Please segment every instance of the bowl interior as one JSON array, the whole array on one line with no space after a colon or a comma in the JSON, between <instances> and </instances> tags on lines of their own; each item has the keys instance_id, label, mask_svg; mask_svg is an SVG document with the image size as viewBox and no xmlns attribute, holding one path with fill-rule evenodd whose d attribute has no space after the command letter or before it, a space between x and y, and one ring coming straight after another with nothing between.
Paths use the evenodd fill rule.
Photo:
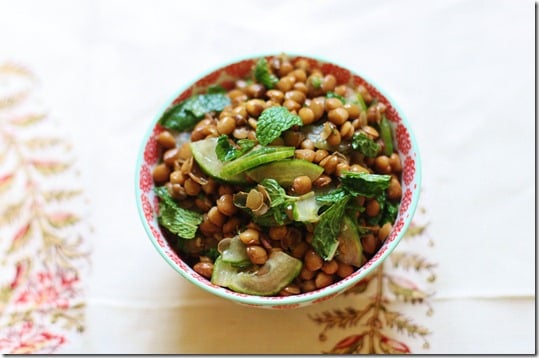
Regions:
<instances>
[{"instance_id":1,"label":"bowl interior","mask_svg":"<svg viewBox=\"0 0 539 358\"><path fill-rule=\"evenodd\" d=\"M236 79L249 77L254 64L261 56L244 59L214 70L176 93L173 97L155 117L143 141L140 151L135 176L136 200L143 225L150 239L158 251L169 264L186 279L198 286L217 295L243 304L278 309L299 307L304 305L323 301L335 296L354 285L376 268L394 249L404 234L413 216L419 197L421 177L419 155L416 142L409 125L394 103L374 85L363 77L328 61L301 56L289 56L292 62L302 59L307 60L311 66L320 68L324 74L332 74L336 77L338 84L347 84L353 86L364 85L372 95L387 106L385 113L392 127L395 144L401 159L403 169L401 183L403 192L398 214L392 230L377 253L353 274L331 285L319 290L292 296L280 297L262 297L237 293L213 284L197 273L181 259L169 244L161 232L157 220L158 202L153 192L152 168L158 163L160 155L156 137L163 129L157 122L165 110L172 104L176 104L195 94L204 93L209 86L219 84L227 90L233 88Z\"/></svg>"}]
</instances>

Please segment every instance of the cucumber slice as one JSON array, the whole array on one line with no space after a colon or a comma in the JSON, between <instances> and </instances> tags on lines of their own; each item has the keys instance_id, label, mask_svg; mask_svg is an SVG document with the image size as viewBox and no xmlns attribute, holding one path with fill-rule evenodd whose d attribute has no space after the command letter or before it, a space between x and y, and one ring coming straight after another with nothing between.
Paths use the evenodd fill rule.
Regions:
<instances>
[{"instance_id":1,"label":"cucumber slice","mask_svg":"<svg viewBox=\"0 0 539 358\"><path fill-rule=\"evenodd\" d=\"M224 262L220 255L215 261L211 278L211 282L216 285L224 287L228 287L239 270L239 268L232 266L232 264Z\"/></svg>"},{"instance_id":2,"label":"cucumber slice","mask_svg":"<svg viewBox=\"0 0 539 358\"><path fill-rule=\"evenodd\" d=\"M221 170L221 174L228 177L237 175L260 165L288 158L294 156L295 148L293 147L256 147L246 154L224 165Z\"/></svg>"},{"instance_id":3,"label":"cucumber slice","mask_svg":"<svg viewBox=\"0 0 539 358\"><path fill-rule=\"evenodd\" d=\"M239 272L233 276L228 286L231 290L242 293L254 295L265 296L275 295L294 280L299 274L302 268L302 262L299 260L281 251L274 251L263 266L257 272Z\"/></svg>"},{"instance_id":4,"label":"cucumber slice","mask_svg":"<svg viewBox=\"0 0 539 358\"><path fill-rule=\"evenodd\" d=\"M347 216L344 216L343 221L338 239L339 242L336 259L344 263L357 267L363 266L364 260L363 251L359 233L355 224L351 218Z\"/></svg>"},{"instance_id":5,"label":"cucumber slice","mask_svg":"<svg viewBox=\"0 0 539 358\"><path fill-rule=\"evenodd\" d=\"M223 164L217 157L215 150L217 143L217 138L208 138L206 139L190 143L191 150L194 158L197 163L204 172L214 178L231 183L238 184L243 184L248 183L244 174L237 174L231 175L222 173Z\"/></svg>"},{"instance_id":6,"label":"cucumber slice","mask_svg":"<svg viewBox=\"0 0 539 358\"><path fill-rule=\"evenodd\" d=\"M270 296L278 293L298 276L302 268L302 262L299 260L281 251L275 251L270 256L264 265L255 271L247 271L234 266L230 263L224 262L221 255L215 260L211 281L213 284L228 288L236 292L262 296Z\"/></svg>"},{"instance_id":7,"label":"cucumber slice","mask_svg":"<svg viewBox=\"0 0 539 358\"><path fill-rule=\"evenodd\" d=\"M319 209L323 206L323 203L317 201L314 192L311 191L303 196L301 199L293 203L293 207L292 212L294 221L314 223L319 221L319 217L318 213Z\"/></svg>"},{"instance_id":8,"label":"cucumber slice","mask_svg":"<svg viewBox=\"0 0 539 358\"><path fill-rule=\"evenodd\" d=\"M236 267L243 267L250 266L251 262L248 257L246 251L246 247L243 243L238 236L236 236L230 239L224 239L219 242L218 248L220 252L222 251L221 257L223 262L229 263Z\"/></svg>"},{"instance_id":9,"label":"cucumber slice","mask_svg":"<svg viewBox=\"0 0 539 358\"><path fill-rule=\"evenodd\" d=\"M319 177L323 173L324 168L320 166L304 160L298 159L286 159L284 160L276 161L271 163L259 166L246 172L246 175L251 179L258 183L267 178L273 178L282 186L286 187L291 186L294 179L299 176L308 176L313 181Z\"/></svg>"}]
</instances>

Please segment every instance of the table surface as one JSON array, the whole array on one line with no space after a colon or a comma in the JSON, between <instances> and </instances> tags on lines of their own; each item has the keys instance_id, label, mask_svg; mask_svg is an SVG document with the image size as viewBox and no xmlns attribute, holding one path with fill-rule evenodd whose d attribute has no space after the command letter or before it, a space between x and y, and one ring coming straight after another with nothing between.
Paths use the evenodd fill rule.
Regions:
<instances>
[{"instance_id":1,"label":"table surface","mask_svg":"<svg viewBox=\"0 0 539 358\"><path fill-rule=\"evenodd\" d=\"M381 351L400 353L535 353L535 107L534 3L530 1L364 1L164 1L91 0L13 1L0 0L0 153L10 153L6 148L25 148L0 163L0 205L0 251L4 256L0 264L0 352L127 353L352 353L372 326L358 317L376 299L383 300L385 311L374 316L380 321ZM279 52L318 55L355 70L390 93L415 130L423 165L423 192L412 230L382 267L364 286L318 305L296 310L272 311L245 307L212 296L182 279L154 250L140 223L135 202L133 176L140 143L156 113L176 91L198 75L225 63L246 56ZM43 212L21 203L20 219L15 211L18 198L40 196ZM28 168L26 181L10 174L18 164ZM42 214L48 229L42 229L31 218ZM21 103L6 98L12 93L24 93ZM51 249L56 250L54 263L47 261ZM61 277L50 276L50 272L69 272ZM52 270L66 263L73 269ZM384 283L382 294L375 289Z\"/></svg>"}]
</instances>

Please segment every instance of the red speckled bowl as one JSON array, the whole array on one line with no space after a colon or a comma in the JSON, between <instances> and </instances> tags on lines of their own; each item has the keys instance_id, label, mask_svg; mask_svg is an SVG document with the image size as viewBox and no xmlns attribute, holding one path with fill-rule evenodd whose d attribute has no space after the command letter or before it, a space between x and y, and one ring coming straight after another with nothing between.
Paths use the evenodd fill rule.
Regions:
<instances>
[{"instance_id":1,"label":"red speckled bowl","mask_svg":"<svg viewBox=\"0 0 539 358\"><path fill-rule=\"evenodd\" d=\"M187 84L172 97L155 116L142 142L136 167L135 182L136 200L141 220L149 238L163 258L183 277L197 286L218 296L246 305L265 308L280 309L297 308L327 300L343 292L357 283L374 270L395 248L403 236L412 219L419 198L421 179L421 164L416 141L409 125L392 100L370 81L347 69L328 61L299 55L289 55L292 62L302 59L309 61L312 67L318 67L326 74L332 74L336 77L338 84L347 84L356 87L362 83L371 94L387 106L386 115L392 127L396 148L401 158L403 168L402 177L402 198L397 218L389 235L377 253L353 274L340 281L321 289L297 295L282 297L263 297L238 293L215 285L197 273L183 261L168 243L160 230L157 220L158 203L153 191L152 169L159 161L159 152L156 137L163 129L157 122L167 107L174 103L180 102L194 94L205 92L207 87L214 84L219 84L227 89L232 88L236 79L249 77L254 64L261 56L243 59L223 66L208 73L192 83Z\"/></svg>"}]
</instances>

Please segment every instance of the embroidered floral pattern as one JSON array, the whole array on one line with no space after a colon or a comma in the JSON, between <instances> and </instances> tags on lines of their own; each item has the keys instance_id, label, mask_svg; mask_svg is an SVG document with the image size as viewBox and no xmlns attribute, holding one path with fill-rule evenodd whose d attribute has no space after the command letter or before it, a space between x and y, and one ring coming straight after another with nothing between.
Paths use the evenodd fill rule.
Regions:
<instances>
[{"instance_id":1,"label":"embroidered floral pattern","mask_svg":"<svg viewBox=\"0 0 539 358\"><path fill-rule=\"evenodd\" d=\"M69 341L72 334L83 331L83 314L84 304L81 278L88 265L88 249L85 245L84 239L88 229L83 219L85 209L70 143L60 136L47 111L42 107L33 74L23 67L15 64L0 64L0 353L54 353L64 344Z\"/></svg>"}]
</instances>

